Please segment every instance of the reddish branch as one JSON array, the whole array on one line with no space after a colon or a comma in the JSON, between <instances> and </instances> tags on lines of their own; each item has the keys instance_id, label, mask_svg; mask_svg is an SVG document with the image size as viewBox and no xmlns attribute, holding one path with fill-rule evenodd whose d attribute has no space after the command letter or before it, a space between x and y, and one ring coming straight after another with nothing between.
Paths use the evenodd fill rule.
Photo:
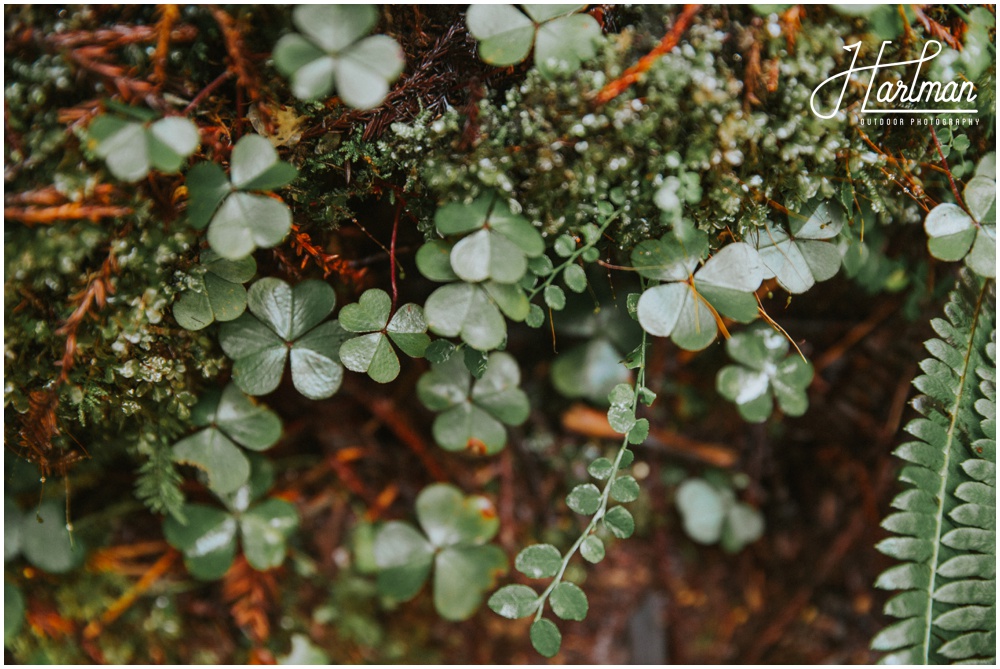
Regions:
<instances>
[{"instance_id":1,"label":"reddish branch","mask_svg":"<svg viewBox=\"0 0 1000 669\"><path fill-rule=\"evenodd\" d=\"M958 205L974 220L978 222L977 217L973 216L966 206L962 198L959 193L956 183L945 156L942 146L932 126L930 130L933 141L940 157L943 168L948 178L951 189Z\"/></svg>"},{"instance_id":2,"label":"reddish branch","mask_svg":"<svg viewBox=\"0 0 1000 669\"><path fill-rule=\"evenodd\" d=\"M257 103L261 97L260 90L260 84L257 71L252 65L250 56L243 37L244 32L233 17L223 9L217 6L211 6L210 10L212 15L222 32L229 60L229 68L237 76L237 110L238 120L242 121L243 115L242 108L242 92L246 91L252 103ZM269 125L269 114L265 105L258 105L258 110L264 123Z\"/></svg>"},{"instance_id":3,"label":"reddish branch","mask_svg":"<svg viewBox=\"0 0 1000 669\"><path fill-rule=\"evenodd\" d=\"M912 5L911 8L915 16L929 34L936 39L944 41L950 48L958 50L962 48L960 41L954 36L950 30L931 18L925 13L920 5Z\"/></svg>"},{"instance_id":4,"label":"reddish branch","mask_svg":"<svg viewBox=\"0 0 1000 669\"><path fill-rule=\"evenodd\" d=\"M338 254L327 253L322 247L314 243L308 233L301 231L297 224L293 224L290 242L296 256L301 257L301 263L299 269L305 269L310 259L321 269L325 278L335 273L341 276L348 276L356 280L365 272L353 269L350 262L344 259Z\"/></svg>"},{"instance_id":5,"label":"reddish branch","mask_svg":"<svg viewBox=\"0 0 1000 669\"><path fill-rule=\"evenodd\" d=\"M246 632L257 646L264 645L270 636L270 626L269 613L273 609L279 595L277 575L281 570L258 571L252 568L241 554L223 577L222 588L223 599L230 605L230 612L237 625Z\"/></svg>"},{"instance_id":6,"label":"reddish branch","mask_svg":"<svg viewBox=\"0 0 1000 669\"><path fill-rule=\"evenodd\" d=\"M166 4L159 7L161 17L156 26L157 36L157 45L153 56L154 70L154 78L157 83L158 87L162 87L166 79L166 67L172 29L174 25L180 16L178 5Z\"/></svg>"},{"instance_id":7,"label":"reddish branch","mask_svg":"<svg viewBox=\"0 0 1000 669\"><path fill-rule=\"evenodd\" d=\"M655 48L631 67L619 78L605 85L597 95L596 100L599 104L603 104L615 98L636 82L641 75L648 71L657 60L675 47L701 7L699 4L686 5L672 28Z\"/></svg>"},{"instance_id":8,"label":"reddish branch","mask_svg":"<svg viewBox=\"0 0 1000 669\"><path fill-rule=\"evenodd\" d=\"M100 635L103 628L117 620L136 600L140 596L150 589L161 577L167 573L174 564L179 556L179 552L169 547L166 552L146 571L135 585L130 588L114 602L109 607L98 619L91 620L83 631L83 636L87 639L93 639Z\"/></svg>"},{"instance_id":9,"label":"reddish branch","mask_svg":"<svg viewBox=\"0 0 1000 669\"><path fill-rule=\"evenodd\" d=\"M4 207L4 220L16 221L32 226L40 224L45 225L74 220L88 220L95 223L104 218L116 218L132 213L132 209L128 207L103 205L89 205L85 203L71 203L62 205L47 207Z\"/></svg>"},{"instance_id":10,"label":"reddish branch","mask_svg":"<svg viewBox=\"0 0 1000 669\"><path fill-rule=\"evenodd\" d=\"M69 372L75 362L76 346L76 337L79 327L95 307L99 309L104 308L108 296L114 293L114 287L111 278L118 273L118 265L113 250L109 250L108 254L99 271L90 278L86 287L71 298L77 305L75 309L60 328L56 330L56 334L65 335L67 339L62 360L57 364L62 368L57 383L61 384L67 380Z\"/></svg>"}]
</instances>

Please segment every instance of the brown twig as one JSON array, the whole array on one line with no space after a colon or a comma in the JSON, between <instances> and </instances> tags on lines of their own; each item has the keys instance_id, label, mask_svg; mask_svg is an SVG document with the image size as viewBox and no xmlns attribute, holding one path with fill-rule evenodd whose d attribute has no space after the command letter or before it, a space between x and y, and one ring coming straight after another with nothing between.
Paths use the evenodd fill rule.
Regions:
<instances>
[{"instance_id":1,"label":"brown twig","mask_svg":"<svg viewBox=\"0 0 1000 669\"><path fill-rule=\"evenodd\" d=\"M685 6L677 20L671 29L656 47L634 65L627 69L623 75L617 79L606 84L597 94L596 99L597 104L604 104L618 96L636 82L640 76L649 70L656 61L675 47L701 7L699 3Z\"/></svg>"},{"instance_id":2,"label":"brown twig","mask_svg":"<svg viewBox=\"0 0 1000 669\"><path fill-rule=\"evenodd\" d=\"M223 83L233 76L232 70L226 70L199 92L192 100L184 110L182 115L187 116L200 105L202 101Z\"/></svg>"},{"instance_id":3,"label":"brown twig","mask_svg":"<svg viewBox=\"0 0 1000 669\"><path fill-rule=\"evenodd\" d=\"M126 611L134 603L136 599L148 590L165 574L169 571L179 556L178 551L168 547L166 552L147 570L135 585L130 588L114 602L108 608L98 619L91 620L83 631L83 636L87 639L94 639L102 632L103 628L112 623Z\"/></svg>"},{"instance_id":4,"label":"brown twig","mask_svg":"<svg viewBox=\"0 0 1000 669\"><path fill-rule=\"evenodd\" d=\"M156 25L157 37L157 45L153 55L154 71L154 77L158 88L162 88L166 80L166 67L171 35L173 27L180 16L178 5L172 4L159 5L160 18Z\"/></svg>"},{"instance_id":5,"label":"brown twig","mask_svg":"<svg viewBox=\"0 0 1000 669\"><path fill-rule=\"evenodd\" d=\"M279 590L277 575L281 569L274 569L263 572L254 570L243 555L237 557L233 564L223 577L222 592L224 600L230 604L230 612L237 625L247 633L257 646L264 644L270 636L270 626L269 613L278 599Z\"/></svg>"},{"instance_id":6,"label":"brown twig","mask_svg":"<svg viewBox=\"0 0 1000 669\"><path fill-rule=\"evenodd\" d=\"M978 223L977 219L968 209L960 195L951 170L944 154L942 145L937 137L933 127L930 127L931 136L939 155L944 169L948 178L951 189L957 203L970 217Z\"/></svg>"}]
</instances>

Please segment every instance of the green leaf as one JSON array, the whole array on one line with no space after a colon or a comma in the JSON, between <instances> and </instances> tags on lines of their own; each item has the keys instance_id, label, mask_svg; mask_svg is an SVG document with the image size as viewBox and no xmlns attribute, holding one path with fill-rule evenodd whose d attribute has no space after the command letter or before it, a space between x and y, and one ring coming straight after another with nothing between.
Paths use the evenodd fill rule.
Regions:
<instances>
[{"instance_id":1,"label":"green leaf","mask_svg":"<svg viewBox=\"0 0 1000 669\"><path fill-rule=\"evenodd\" d=\"M515 560L515 568L523 574L531 578L546 578L556 576L562 564L562 555L556 547L549 544L537 544L526 547L518 554Z\"/></svg>"},{"instance_id":2,"label":"green leaf","mask_svg":"<svg viewBox=\"0 0 1000 669\"><path fill-rule=\"evenodd\" d=\"M591 462L588 468L588 473L595 478L599 480L607 479L614 471L614 465L608 458L600 457Z\"/></svg>"},{"instance_id":3,"label":"green leaf","mask_svg":"<svg viewBox=\"0 0 1000 669\"><path fill-rule=\"evenodd\" d=\"M177 462L197 467L207 473L210 488L220 494L226 494L234 491L246 481L250 474L250 464L243 452L219 430L214 427L208 427L176 443L173 448L173 459Z\"/></svg>"},{"instance_id":4,"label":"green leaf","mask_svg":"<svg viewBox=\"0 0 1000 669\"><path fill-rule=\"evenodd\" d=\"M396 521L391 521L382 526L376 534L373 547L375 562L380 571L378 575L378 587L380 592L399 601L406 601L417 594L429 576L433 558L433 547L418 531L408 524Z\"/></svg>"},{"instance_id":5,"label":"green leaf","mask_svg":"<svg viewBox=\"0 0 1000 669\"><path fill-rule=\"evenodd\" d=\"M224 257L235 260L246 256L259 247L268 248L275 246L284 239L291 227L291 214L286 204L266 196L237 192L228 196L213 217L209 227L207 237L212 249Z\"/></svg>"},{"instance_id":6,"label":"green leaf","mask_svg":"<svg viewBox=\"0 0 1000 669\"><path fill-rule=\"evenodd\" d=\"M489 354L487 369L483 376L473 384L470 396L473 402L507 425L519 425L526 420L530 412L530 405L525 394L519 389L520 373L516 360L508 354L499 352Z\"/></svg>"},{"instance_id":7,"label":"green leaf","mask_svg":"<svg viewBox=\"0 0 1000 669\"><path fill-rule=\"evenodd\" d=\"M241 445L255 451L263 451L274 445L281 436L282 426L278 416L265 407L259 405L241 392L234 384L230 384L223 391L212 420L226 435Z\"/></svg>"},{"instance_id":8,"label":"green leaf","mask_svg":"<svg viewBox=\"0 0 1000 669\"><path fill-rule=\"evenodd\" d=\"M564 291L559 287L555 285L548 285L544 291L544 298L547 306L558 311L566 307L566 297Z\"/></svg>"},{"instance_id":9,"label":"green leaf","mask_svg":"<svg viewBox=\"0 0 1000 669\"><path fill-rule=\"evenodd\" d=\"M684 481L677 490L676 503L682 518L685 531L694 541L704 544L713 544L720 540L726 512L726 507L722 498L716 489L703 479L693 478Z\"/></svg>"},{"instance_id":10,"label":"green leaf","mask_svg":"<svg viewBox=\"0 0 1000 669\"><path fill-rule=\"evenodd\" d=\"M531 306L524 291L518 284L503 284L492 281L487 281L482 285L487 294L499 308L508 319L517 322L524 321L529 314Z\"/></svg>"},{"instance_id":11,"label":"green leaf","mask_svg":"<svg viewBox=\"0 0 1000 669\"><path fill-rule=\"evenodd\" d=\"M338 351L346 335L337 321L328 321L317 326L295 341L291 348L290 357L293 384L299 392L309 399L322 399L332 396L340 386L343 374L343 368L339 360Z\"/></svg>"},{"instance_id":12,"label":"green leaf","mask_svg":"<svg viewBox=\"0 0 1000 669\"><path fill-rule=\"evenodd\" d=\"M236 549L237 521L225 511L198 504L186 504L184 508L184 514L187 519L186 524L181 524L171 516L166 519L163 526L164 536L169 544L184 553L186 566L191 575L201 580L215 580L222 577L232 563Z\"/></svg>"},{"instance_id":13,"label":"green leaf","mask_svg":"<svg viewBox=\"0 0 1000 669\"><path fill-rule=\"evenodd\" d=\"M594 563L598 563L604 559L605 555L605 548L603 543L600 538L594 535L588 535L580 545L580 552L582 557L589 562Z\"/></svg>"},{"instance_id":14,"label":"green leaf","mask_svg":"<svg viewBox=\"0 0 1000 669\"><path fill-rule=\"evenodd\" d=\"M621 539L628 538L634 531L635 527L635 523L631 513L623 507L619 506L615 506L608 510L603 519L604 524L615 537Z\"/></svg>"},{"instance_id":15,"label":"green leaf","mask_svg":"<svg viewBox=\"0 0 1000 669\"><path fill-rule=\"evenodd\" d=\"M98 143L95 152L98 156L104 159L109 170L115 178L128 182L138 181L147 175L150 167L146 132L142 124L136 123L121 122L116 130ZM105 133L107 128L101 128L100 133ZM107 122L106 126L112 125Z\"/></svg>"},{"instance_id":16,"label":"green leaf","mask_svg":"<svg viewBox=\"0 0 1000 669\"><path fill-rule=\"evenodd\" d=\"M595 485L587 483L575 486L566 498L566 502L570 509L577 513L584 515L591 515L595 513L600 506L601 500L601 492Z\"/></svg>"},{"instance_id":17,"label":"green leaf","mask_svg":"<svg viewBox=\"0 0 1000 669\"><path fill-rule=\"evenodd\" d=\"M667 233L658 240L645 240L636 245L631 254L631 262L640 275L650 279L665 281L682 281L687 279L693 272L701 258L708 252L708 235L703 231L697 230L687 243L682 243L671 233Z\"/></svg>"},{"instance_id":18,"label":"green leaf","mask_svg":"<svg viewBox=\"0 0 1000 669\"><path fill-rule=\"evenodd\" d=\"M429 329L436 334L447 337L460 336L465 343L474 348L485 351L495 349L501 345L506 337L506 324L498 308L483 289L477 285L465 283L455 283L442 286L434 291L428 298L425 304L425 314Z\"/></svg>"},{"instance_id":19,"label":"green leaf","mask_svg":"<svg viewBox=\"0 0 1000 669\"><path fill-rule=\"evenodd\" d=\"M341 325L346 331L359 333L379 331L385 328L388 322L392 304L392 300L386 292L379 289L369 289L363 293L359 299L358 303L345 305L341 310L338 319Z\"/></svg>"},{"instance_id":20,"label":"green leaf","mask_svg":"<svg viewBox=\"0 0 1000 669\"><path fill-rule=\"evenodd\" d=\"M78 536L71 537L68 529L64 505L54 500L47 500L39 504L35 513L25 513L21 521L21 550L24 557L34 566L44 571L54 574L63 574L82 564L85 552Z\"/></svg>"},{"instance_id":21,"label":"green leaf","mask_svg":"<svg viewBox=\"0 0 1000 669\"><path fill-rule=\"evenodd\" d=\"M185 181L188 192L188 218L191 225L196 229L204 229L209 223L221 203L231 192L232 188L224 171L219 165L209 162L199 162L188 171Z\"/></svg>"},{"instance_id":22,"label":"green leaf","mask_svg":"<svg viewBox=\"0 0 1000 669\"><path fill-rule=\"evenodd\" d=\"M439 339L431 342L425 351L425 357L431 364L440 364L448 360L454 353L456 349L455 345L448 341ZM466 349L470 351L475 349Z\"/></svg>"},{"instance_id":23,"label":"green leaf","mask_svg":"<svg viewBox=\"0 0 1000 669\"><path fill-rule=\"evenodd\" d=\"M15 639L23 626L24 621L25 605L24 598L19 588L5 581L4 586L4 640L5 646Z\"/></svg>"},{"instance_id":24,"label":"green leaf","mask_svg":"<svg viewBox=\"0 0 1000 669\"><path fill-rule=\"evenodd\" d=\"M563 273L563 280L567 288L576 293L582 293L586 291L587 287L587 280L586 273L582 266L573 264L566 267Z\"/></svg>"},{"instance_id":25,"label":"green leaf","mask_svg":"<svg viewBox=\"0 0 1000 669\"><path fill-rule=\"evenodd\" d=\"M358 372L367 373L375 381L381 383L387 383L393 380L398 376L400 369L399 361L387 337L379 332L347 340L341 346L339 353L341 361L346 368Z\"/></svg>"},{"instance_id":26,"label":"green leaf","mask_svg":"<svg viewBox=\"0 0 1000 669\"><path fill-rule=\"evenodd\" d=\"M729 507L721 535L721 544L724 550L733 553L740 551L743 547L758 540L764 533L764 523L763 516L754 508L742 503L736 503Z\"/></svg>"},{"instance_id":27,"label":"green leaf","mask_svg":"<svg viewBox=\"0 0 1000 669\"><path fill-rule=\"evenodd\" d=\"M201 254L201 291L189 290L183 292L174 307L174 315L180 325L186 329L196 331L216 320L223 321L233 320L242 314L246 307L246 291L242 284L253 276L256 271L256 264L253 258L249 257L236 261L221 258L209 249Z\"/></svg>"},{"instance_id":28,"label":"green leaf","mask_svg":"<svg viewBox=\"0 0 1000 669\"><path fill-rule=\"evenodd\" d=\"M552 590L549 599L553 612L559 617L566 620L582 621L586 617L589 607L586 595L579 587L574 584L566 582L561 582Z\"/></svg>"},{"instance_id":29,"label":"green leaf","mask_svg":"<svg viewBox=\"0 0 1000 669\"><path fill-rule=\"evenodd\" d=\"M610 493L611 497L618 502L626 503L634 501L638 498L640 489L636 480L630 476L625 476L617 479L613 482Z\"/></svg>"},{"instance_id":30,"label":"green leaf","mask_svg":"<svg viewBox=\"0 0 1000 669\"><path fill-rule=\"evenodd\" d=\"M489 598L488 603L489 608L499 615L509 619L518 619L530 615L537 609L538 595L533 589L524 585L516 584L505 586L497 591Z\"/></svg>"},{"instance_id":31,"label":"green leaf","mask_svg":"<svg viewBox=\"0 0 1000 669\"><path fill-rule=\"evenodd\" d=\"M264 501L249 509L239 520L244 554L251 566L261 572L280 566L285 558L287 538L295 531L299 523L298 513L294 505L283 500L271 498Z\"/></svg>"},{"instance_id":32,"label":"green leaf","mask_svg":"<svg viewBox=\"0 0 1000 669\"><path fill-rule=\"evenodd\" d=\"M561 644L561 634L555 624L547 619L542 618L532 623L529 634L533 647L543 656L549 658L554 657L559 651Z\"/></svg>"},{"instance_id":33,"label":"green leaf","mask_svg":"<svg viewBox=\"0 0 1000 669\"><path fill-rule=\"evenodd\" d=\"M621 434L627 434L637 422L632 408L618 405L612 405L607 414L610 426L617 432Z\"/></svg>"},{"instance_id":34,"label":"green leaf","mask_svg":"<svg viewBox=\"0 0 1000 669\"><path fill-rule=\"evenodd\" d=\"M286 185L296 177L297 171L294 167L281 161L275 148L269 140L259 135L249 134L241 138L234 147L231 155L230 178L234 187L240 190L272 190Z\"/></svg>"},{"instance_id":35,"label":"green leaf","mask_svg":"<svg viewBox=\"0 0 1000 669\"><path fill-rule=\"evenodd\" d=\"M385 35L376 35L360 41L347 50L337 62L336 77L339 96L343 102L357 109L373 109L381 104L389 90L389 84L396 79L403 69L405 60L402 49L396 41Z\"/></svg>"},{"instance_id":36,"label":"green leaf","mask_svg":"<svg viewBox=\"0 0 1000 669\"><path fill-rule=\"evenodd\" d=\"M336 87L342 102L359 109L370 109L382 103L391 82L402 72L404 61L402 50L394 40L382 35L362 39L375 25L378 15L374 7L369 5L336 6L303 5L296 8L292 16L296 26L305 36L294 34L284 36L276 45L274 51L275 63L280 71L291 79L293 93L301 99L307 100L326 96Z\"/></svg>"},{"instance_id":37,"label":"green leaf","mask_svg":"<svg viewBox=\"0 0 1000 669\"><path fill-rule=\"evenodd\" d=\"M499 527L499 522L495 509L489 500L481 496L464 496L455 486L448 484L433 484L423 489L416 501L417 518L433 546L440 547L459 545L480 545L490 540L496 533Z\"/></svg>"},{"instance_id":38,"label":"green leaf","mask_svg":"<svg viewBox=\"0 0 1000 669\"><path fill-rule=\"evenodd\" d=\"M587 14L576 14L549 21L539 27L535 41L535 64L541 74L550 80L556 76L572 74L580 68L582 61L589 60L596 55L598 42L602 33L601 28L596 19Z\"/></svg>"},{"instance_id":39,"label":"green leaf","mask_svg":"<svg viewBox=\"0 0 1000 669\"><path fill-rule=\"evenodd\" d=\"M961 260L969 251L976 236L976 230L975 223L969 215L957 205L949 203L942 203L933 208L928 214L924 224L925 230L929 237L929 249L932 255L940 260L951 261Z\"/></svg>"},{"instance_id":40,"label":"green leaf","mask_svg":"<svg viewBox=\"0 0 1000 669\"><path fill-rule=\"evenodd\" d=\"M466 15L466 22L470 33L479 41L478 49L481 60L496 66L506 66L515 64L524 60L530 52L535 35L535 26L531 20L513 6L502 5L470 5Z\"/></svg>"},{"instance_id":41,"label":"green leaf","mask_svg":"<svg viewBox=\"0 0 1000 669\"><path fill-rule=\"evenodd\" d=\"M584 397L597 404L607 404L607 394L618 384L627 383L630 379L629 371L621 364L621 353L605 338L594 338L585 343L573 348L557 357L551 368L551 376L553 384L560 393L569 398Z\"/></svg>"},{"instance_id":42,"label":"green leaf","mask_svg":"<svg viewBox=\"0 0 1000 669\"><path fill-rule=\"evenodd\" d=\"M153 123L148 129L146 138L148 143L149 156L152 166L161 172L172 173L179 171L187 157L194 153L200 142L200 136L197 126L188 119L176 116L161 119Z\"/></svg>"},{"instance_id":43,"label":"green leaf","mask_svg":"<svg viewBox=\"0 0 1000 669\"><path fill-rule=\"evenodd\" d=\"M828 280L835 275L841 264L840 251L830 242L841 230L843 223L839 208L822 203L802 213L790 213L791 222L790 233L770 225L753 233L750 238L758 250L761 261L766 269L765 278L776 277L779 284L791 293L804 293L816 282Z\"/></svg>"},{"instance_id":44,"label":"green leaf","mask_svg":"<svg viewBox=\"0 0 1000 669\"><path fill-rule=\"evenodd\" d=\"M453 245L440 240L433 240L420 247L416 254L415 260L418 270L427 278L435 282L444 283L454 281L459 278L452 269L451 265L450 256Z\"/></svg>"},{"instance_id":45,"label":"green leaf","mask_svg":"<svg viewBox=\"0 0 1000 669\"><path fill-rule=\"evenodd\" d=\"M321 648L313 644L309 638L305 634L296 633L291 636L291 642L292 646L289 654L278 657L278 663L284 665L326 665L330 664L330 658Z\"/></svg>"},{"instance_id":46,"label":"green leaf","mask_svg":"<svg viewBox=\"0 0 1000 669\"><path fill-rule=\"evenodd\" d=\"M483 546L453 546L440 550L435 559L434 596L435 607L440 615L447 620L456 621L468 619L480 605L485 591L492 587L496 576L506 570L507 562L506 556L497 546L487 545Z\"/></svg>"},{"instance_id":47,"label":"green leaf","mask_svg":"<svg viewBox=\"0 0 1000 669\"><path fill-rule=\"evenodd\" d=\"M13 499L6 495L4 497L4 561L7 562L15 558L20 554L22 543L22 514Z\"/></svg>"}]
</instances>

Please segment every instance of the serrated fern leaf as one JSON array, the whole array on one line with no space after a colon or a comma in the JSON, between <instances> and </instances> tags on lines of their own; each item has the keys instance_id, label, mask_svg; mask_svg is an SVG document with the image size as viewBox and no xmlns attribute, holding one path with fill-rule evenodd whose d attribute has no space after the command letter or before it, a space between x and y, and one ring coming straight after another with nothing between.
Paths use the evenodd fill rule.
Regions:
<instances>
[{"instance_id":1,"label":"serrated fern leaf","mask_svg":"<svg viewBox=\"0 0 1000 669\"><path fill-rule=\"evenodd\" d=\"M944 310L946 318L931 321L939 337L925 343L932 356L921 363L922 374L913 383L923 393L912 404L923 416L910 422L904 429L916 439L903 444L894 453L908 463L898 477L910 486L891 502L895 511L886 517L882 525L895 535L879 543L877 549L901 562L880 575L875 587L901 591L886 603L885 614L900 620L881 631L873 640L872 649L888 652L882 663L931 664L954 662L995 663L996 609L995 561L996 531L995 486L995 369L995 289L992 281L985 282L964 271Z\"/></svg>"},{"instance_id":2,"label":"serrated fern leaf","mask_svg":"<svg viewBox=\"0 0 1000 669\"><path fill-rule=\"evenodd\" d=\"M141 464L137 472L136 487L136 496L154 513L170 514L183 523L185 520L183 509L185 498L180 486L182 478L175 465L170 449L162 444L154 443L146 461Z\"/></svg>"}]
</instances>

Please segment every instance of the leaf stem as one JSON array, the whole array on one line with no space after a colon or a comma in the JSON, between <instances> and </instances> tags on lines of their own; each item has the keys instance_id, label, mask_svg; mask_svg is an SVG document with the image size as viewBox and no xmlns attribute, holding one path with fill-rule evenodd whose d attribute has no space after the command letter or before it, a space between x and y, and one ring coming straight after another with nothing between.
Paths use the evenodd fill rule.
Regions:
<instances>
[{"instance_id":1,"label":"leaf stem","mask_svg":"<svg viewBox=\"0 0 1000 669\"><path fill-rule=\"evenodd\" d=\"M541 284L528 293L528 300L530 301L552 283L560 272L564 270L571 264L572 264L589 249L595 246L609 226L616 220L621 213L620 209L615 211L607 217L599 229L598 233L592 242L588 242L576 250L561 264L553 269Z\"/></svg>"},{"instance_id":2,"label":"leaf stem","mask_svg":"<svg viewBox=\"0 0 1000 669\"><path fill-rule=\"evenodd\" d=\"M586 527L566 553L562 560L559 570L548 586L539 597L534 621L541 619L547 599L551 593L561 581L570 561L579 549L583 542L596 528L597 524L605 515L610 497L610 491L619 471L620 464L629 445L628 435L626 434L613 462L612 471L605 485L601 495L599 506ZM640 360L636 377L631 407L634 416L638 408L640 390L645 386L646 346L646 333L643 332L640 347Z\"/></svg>"}]
</instances>

